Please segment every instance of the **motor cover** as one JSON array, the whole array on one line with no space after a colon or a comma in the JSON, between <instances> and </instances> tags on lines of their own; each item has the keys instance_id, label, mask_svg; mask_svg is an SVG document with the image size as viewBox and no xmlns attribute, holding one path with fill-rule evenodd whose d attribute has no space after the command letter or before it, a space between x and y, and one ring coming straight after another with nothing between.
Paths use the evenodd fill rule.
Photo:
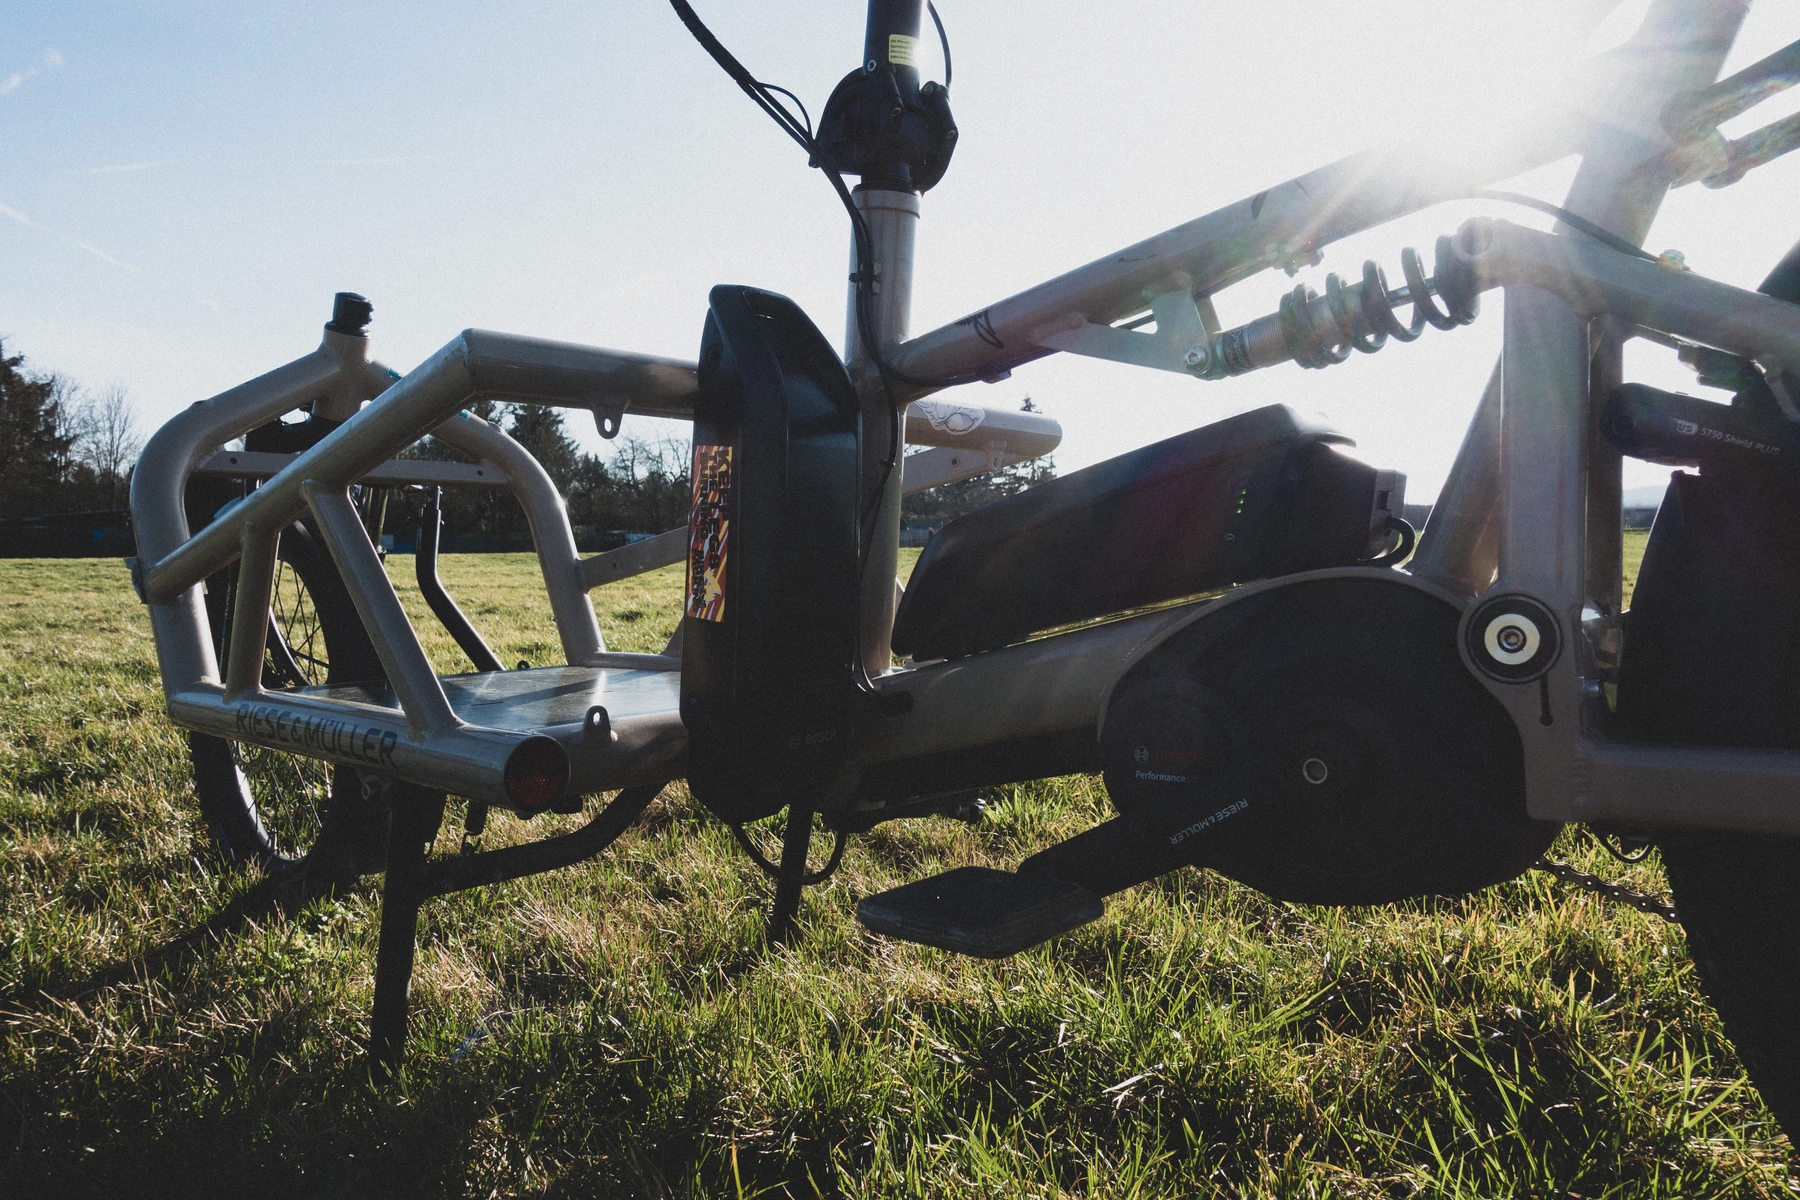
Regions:
<instances>
[{"instance_id":1,"label":"motor cover","mask_svg":"<svg viewBox=\"0 0 1800 1200\"><path fill-rule=\"evenodd\" d=\"M1459 894L1514 877L1546 850L1560 826L1530 819L1526 810L1522 743L1506 711L1462 665L1457 646L1458 609L1405 581L1371 574L1299 582L1224 606L1178 633L1136 665L1116 689L1103 725L1104 778L1120 813L1153 812L1181 838L1186 862L1208 866L1281 900L1321 904L1376 904L1427 894ZM1168 819L1170 802L1186 807L1192 819Z\"/></svg>"}]
</instances>

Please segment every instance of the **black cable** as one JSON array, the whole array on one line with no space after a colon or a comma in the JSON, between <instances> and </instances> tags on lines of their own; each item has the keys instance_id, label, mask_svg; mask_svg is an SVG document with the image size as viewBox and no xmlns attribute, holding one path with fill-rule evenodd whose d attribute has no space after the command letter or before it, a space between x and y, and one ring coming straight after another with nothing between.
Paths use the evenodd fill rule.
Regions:
<instances>
[{"instance_id":1,"label":"black cable","mask_svg":"<svg viewBox=\"0 0 1800 1200\"><path fill-rule=\"evenodd\" d=\"M770 95L771 85L762 84L724 47L699 18L687 0L670 0L672 7L696 39L737 84L809 154L809 160L823 171L851 219L857 254L857 321L865 350L878 371L892 403L898 403L892 393L892 380L920 387L939 389L980 381L984 376L975 372L944 378L928 378L903 373L886 361L874 336L866 300L874 281L869 266L874 260L872 238L864 217L841 176L818 145L816 137ZM948 43L945 36L946 70L949 74Z\"/></svg>"},{"instance_id":2,"label":"black cable","mask_svg":"<svg viewBox=\"0 0 1800 1200\"><path fill-rule=\"evenodd\" d=\"M808 139L814 139L814 134L809 112L799 97L790 91L778 85L757 81L757 86L767 91L779 93L791 99L800 110Z\"/></svg>"},{"instance_id":3,"label":"black cable","mask_svg":"<svg viewBox=\"0 0 1800 1200\"><path fill-rule=\"evenodd\" d=\"M944 87L947 93L950 87L952 79L952 69L950 48L944 26L932 0L927 0L927 10L937 30L940 40L945 69Z\"/></svg>"},{"instance_id":4,"label":"black cable","mask_svg":"<svg viewBox=\"0 0 1800 1200\"><path fill-rule=\"evenodd\" d=\"M689 31L709 54L758 105L810 154L814 146L813 140L785 109L775 102L766 90L718 40L698 17L686 0L671 0L672 6Z\"/></svg>"},{"instance_id":5,"label":"black cable","mask_svg":"<svg viewBox=\"0 0 1800 1200\"><path fill-rule=\"evenodd\" d=\"M1471 193L1474 198L1493 200L1521 205L1551 216L1572 228L1622 253L1654 262L1659 261L1657 256L1649 253L1618 236L1560 206L1517 193L1485 189Z\"/></svg>"},{"instance_id":6,"label":"black cable","mask_svg":"<svg viewBox=\"0 0 1800 1200\"><path fill-rule=\"evenodd\" d=\"M1371 567L1388 567L1397 565L1405 560L1414 550L1416 543L1416 533L1412 526L1403 517L1389 516L1384 528L1399 535L1399 540L1395 548L1382 555L1358 564Z\"/></svg>"},{"instance_id":7,"label":"black cable","mask_svg":"<svg viewBox=\"0 0 1800 1200\"><path fill-rule=\"evenodd\" d=\"M820 870L802 875L800 881L804 886L812 886L827 880L839 868L847 843L847 831L841 828L836 831L833 850L826 863ZM760 852L750 840L742 823L731 823L728 827L747 856L769 877L779 880L781 876L781 868ZM806 819L811 820L810 812Z\"/></svg>"}]
</instances>

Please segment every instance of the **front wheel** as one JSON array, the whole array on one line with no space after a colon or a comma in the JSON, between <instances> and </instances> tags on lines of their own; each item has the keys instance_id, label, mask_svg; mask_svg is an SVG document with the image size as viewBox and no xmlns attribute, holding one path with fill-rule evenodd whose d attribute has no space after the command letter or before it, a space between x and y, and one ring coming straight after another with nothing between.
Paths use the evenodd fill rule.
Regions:
<instances>
[{"instance_id":1,"label":"front wheel","mask_svg":"<svg viewBox=\"0 0 1800 1200\"><path fill-rule=\"evenodd\" d=\"M304 868L309 875L351 878L381 870L385 864L386 815L377 804L363 800L361 779L354 770L311 758L191 732L189 738L194 780L202 815L213 838L234 862L279 874ZM381 678L380 664L336 569L306 524L297 522L281 533L263 670L263 686L271 691ZM236 564L208 580L207 611L222 672L229 652L237 578Z\"/></svg>"}]
</instances>

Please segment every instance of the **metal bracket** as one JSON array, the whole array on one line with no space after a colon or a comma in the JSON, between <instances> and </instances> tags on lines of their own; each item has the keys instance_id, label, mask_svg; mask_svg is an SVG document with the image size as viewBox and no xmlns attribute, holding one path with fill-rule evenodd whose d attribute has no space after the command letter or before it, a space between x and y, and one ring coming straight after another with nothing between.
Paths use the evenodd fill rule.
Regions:
<instances>
[{"instance_id":1,"label":"metal bracket","mask_svg":"<svg viewBox=\"0 0 1800 1200\"><path fill-rule=\"evenodd\" d=\"M598 432L603 439L612 440L618 435L623 417L629 405L628 400L615 403L609 400L596 399L590 406L596 421Z\"/></svg>"},{"instance_id":2,"label":"metal bracket","mask_svg":"<svg viewBox=\"0 0 1800 1200\"><path fill-rule=\"evenodd\" d=\"M1046 348L1112 361L1201 377L1211 365L1210 339L1220 326L1209 297L1196 297L1184 289L1156 296L1149 303L1156 327L1152 332L1092 323L1082 314L1072 314L1062 323L1041 331L1035 341Z\"/></svg>"}]
</instances>

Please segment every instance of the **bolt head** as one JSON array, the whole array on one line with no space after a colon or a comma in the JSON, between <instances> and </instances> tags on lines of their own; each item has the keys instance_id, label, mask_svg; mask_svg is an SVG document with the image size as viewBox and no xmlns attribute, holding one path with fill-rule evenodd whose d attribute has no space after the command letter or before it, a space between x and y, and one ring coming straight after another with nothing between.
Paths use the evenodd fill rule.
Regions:
<instances>
[{"instance_id":1,"label":"bolt head","mask_svg":"<svg viewBox=\"0 0 1800 1200\"><path fill-rule=\"evenodd\" d=\"M1200 370L1205 368L1209 360L1208 350L1201 346L1195 346L1187 350L1184 356L1184 363L1191 370Z\"/></svg>"}]
</instances>

